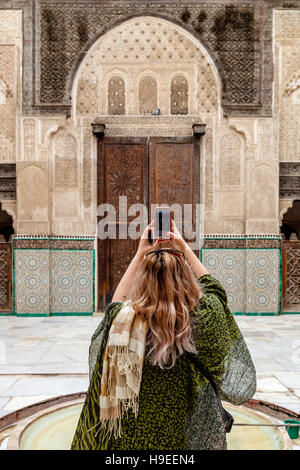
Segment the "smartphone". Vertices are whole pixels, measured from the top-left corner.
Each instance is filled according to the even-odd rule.
[[[169,232],[171,229],[171,213],[170,208],[166,208],[158,207],[155,210],[155,238],[162,239],[169,239],[169,235],[164,235],[164,232]]]
[[[150,245],[152,245],[154,241],[153,236],[153,229],[150,229],[148,232],[148,241]]]

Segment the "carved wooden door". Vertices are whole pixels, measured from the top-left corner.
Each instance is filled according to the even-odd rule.
[[[98,204],[109,203],[115,207],[117,219],[115,226],[117,238],[123,223],[119,219],[119,196],[127,196],[127,207],[137,202],[145,204],[148,209],[149,221],[151,204],[194,204],[199,203],[199,140],[192,137],[184,138],[162,138],[156,137],[146,138],[105,138],[98,140]],[[102,310],[110,300],[117,285],[136,251],[138,240],[115,238],[102,240],[98,238],[98,309]],[[194,227],[194,213],[190,225]],[[128,217],[128,223],[137,216]]]
[[[11,276],[11,267],[12,251],[12,247],[11,243],[0,243],[0,312],[12,312],[12,296],[11,289],[12,285]]]
[[[116,222],[111,229],[116,231],[116,239],[108,238],[104,240],[98,239],[98,289],[99,295],[98,308],[102,310],[110,300],[122,276],[136,251],[138,240],[128,239],[119,239],[119,234],[124,228],[124,222],[120,222],[119,203],[119,196],[127,196],[127,207],[135,203],[142,203],[148,206],[148,161],[147,138],[134,139],[126,138],[105,138],[99,140],[98,165],[98,204],[108,203],[115,207],[116,213]],[[128,217],[128,223],[135,217]]]
[[[292,241],[283,241],[282,252],[282,306],[283,310],[300,312],[300,241],[294,240]]]

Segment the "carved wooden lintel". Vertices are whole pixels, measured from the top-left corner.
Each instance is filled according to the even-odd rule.
[[[102,138],[104,136],[105,130],[105,124],[101,123],[93,123],[91,124],[92,128],[92,133],[97,137]]]
[[[193,135],[198,138],[205,134],[206,130],[206,124],[193,124]]]

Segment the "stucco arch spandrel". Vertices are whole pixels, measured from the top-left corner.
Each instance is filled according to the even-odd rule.
[[[139,72],[136,78],[137,82],[138,82],[143,78],[147,76],[149,76],[156,80],[158,83],[160,78],[160,77],[158,73],[153,68],[153,67],[144,66]]]
[[[107,85],[110,79],[114,77],[115,76],[119,76],[124,80],[125,84],[126,85],[127,85],[128,79],[128,77],[124,71],[120,67],[114,66],[111,70],[107,71],[103,76],[102,83],[103,86],[103,80],[105,81],[106,87],[106,93],[107,91]]]
[[[154,15],[142,16],[138,15],[129,19],[125,18],[113,24],[95,38],[86,49],[85,55],[81,55],[80,61],[75,65],[73,70],[72,85],[70,89],[72,98],[72,116],[76,115],[76,101],[79,97],[84,101],[90,100],[92,85],[89,85],[89,78],[91,71],[98,70],[96,79],[100,82],[93,86],[96,90],[105,89],[109,69],[114,70],[119,67],[123,70],[122,64],[132,74],[139,75],[146,67],[145,62],[152,69],[165,76],[167,72],[162,72],[162,66],[171,68],[175,64],[178,69],[185,71],[185,75],[190,74],[186,77],[190,83],[196,76],[196,67],[200,66],[198,83],[210,93],[212,89],[216,90],[217,98],[212,100],[214,107],[220,107],[223,82],[220,65],[216,63],[212,53],[192,31],[167,18]],[[91,102],[91,114],[96,106],[94,98]],[[210,80],[205,80],[208,73]],[[79,82],[80,86],[80,95],[78,93]],[[198,93],[194,89],[195,97]]]
[[[80,132],[78,128],[77,127],[73,127],[72,122],[69,122],[69,126],[64,123],[62,124],[55,124],[49,128],[46,132],[44,136],[44,142],[46,147],[49,148],[52,146],[55,141],[57,137],[61,134],[68,134],[72,135],[77,142],[77,144],[80,138]]]
[[[279,202],[279,223],[281,226],[283,219],[284,216],[290,208],[292,208],[294,201],[294,199],[281,199]]]
[[[239,140],[241,146],[245,146],[246,142],[246,135],[242,132],[237,130],[235,126],[228,126],[230,127],[221,128],[221,129],[217,131],[216,136],[217,141],[219,146],[221,140],[225,137],[230,137],[230,136]]]
[[[247,140],[246,136],[243,132],[237,131],[235,127],[229,126],[228,128],[222,129],[216,134],[216,144],[218,156],[219,159],[222,158],[222,153],[224,149],[223,146],[223,142],[226,140],[231,140],[239,145],[240,150],[241,164],[243,163],[245,151],[246,151],[247,144]]]
[[[49,148],[54,137],[58,132],[65,129],[65,125],[55,124],[46,131],[44,137],[44,142],[46,147]]]
[[[241,124],[237,123],[230,123],[228,128],[234,131],[240,135],[247,145],[249,145],[253,144],[253,138],[251,135],[250,131],[246,127]]]

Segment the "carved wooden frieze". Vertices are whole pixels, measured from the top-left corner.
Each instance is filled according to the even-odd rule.
[[[285,199],[300,199],[300,162],[280,162],[280,177],[279,182],[280,198]]]
[[[3,200],[11,199],[16,200],[16,164],[0,164],[0,199]]]
[[[11,290],[10,286],[11,280],[10,281],[11,271],[11,248],[10,244],[2,243],[0,246],[0,311],[11,311]]]

